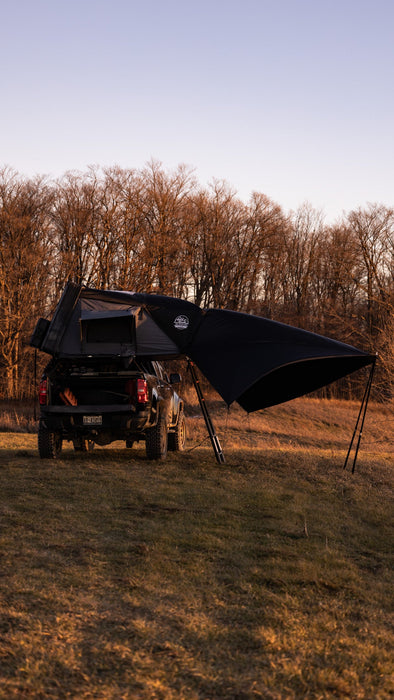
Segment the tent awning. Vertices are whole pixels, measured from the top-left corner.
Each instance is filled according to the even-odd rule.
[[[190,358],[208,379],[227,404],[236,401],[249,412],[287,401],[320,388],[375,361],[377,357],[344,343],[272,320],[239,312],[217,309],[202,310],[190,302],[166,296],[84,288],[68,283],[49,326],[43,325],[31,344],[50,354],[61,356],[77,356],[82,354],[125,355],[141,356],[159,359],[184,356]]]

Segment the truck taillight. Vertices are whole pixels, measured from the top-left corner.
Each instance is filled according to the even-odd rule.
[[[148,401],[148,385],[146,380],[144,379],[138,378],[137,381],[137,402],[140,403],[147,403]]]
[[[46,405],[47,403],[47,389],[48,389],[47,385],[47,381],[48,380],[44,379],[40,381],[39,390],[39,404],[42,405]]]

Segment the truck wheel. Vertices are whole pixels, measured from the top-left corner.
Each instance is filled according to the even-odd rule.
[[[38,449],[40,458],[56,459],[60,455],[62,448],[62,438],[60,433],[52,432],[43,426],[39,424],[38,437]]]
[[[168,434],[168,449],[172,451],[183,451],[185,447],[186,437],[186,422],[185,417],[183,411],[180,412],[177,425],[174,432]]]
[[[159,416],[156,426],[148,430],[146,434],[146,454],[148,459],[159,460],[165,460],[167,453],[168,439],[167,424],[164,416]]]
[[[95,445],[95,443],[91,440],[86,439],[88,438],[84,438],[78,437],[80,438],[75,438],[73,441],[74,450],[80,452],[88,452],[93,450]]]

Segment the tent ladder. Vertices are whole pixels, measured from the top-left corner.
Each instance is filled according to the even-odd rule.
[[[216,460],[219,464],[225,463],[225,459],[219,440],[217,436],[207,407],[205,401],[193,362],[188,358],[188,367],[190,371],[201,409],[205,422],[214,452]]]

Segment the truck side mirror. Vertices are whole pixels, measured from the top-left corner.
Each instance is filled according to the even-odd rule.
[[[181,382],[181,377],[179,373],[171,373],[170,376],[170,384],[180,384]]]

